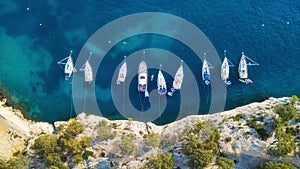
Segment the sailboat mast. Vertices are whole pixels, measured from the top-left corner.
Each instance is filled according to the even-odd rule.
[[[227,51],[225,49],[224,51],[224,59],[226,57],[229,64],[227,65],[230,67],[234,67],[234,64],[228,59],[227,55]]]

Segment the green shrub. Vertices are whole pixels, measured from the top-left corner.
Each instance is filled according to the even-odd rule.
[[[112,123],[112,126],[110,126],[114,129],[117,129],[118,125],[116,123]]]
[[[57,132],[61,132],[64,128],[64,126],[65,125],[61,124],[57,127]]]
[[[258,116],[260,117],[256,117],[252,120],[257,121],[263,122],[264,121],[264,117],[262,116]]]
[[[288,122],[290,120],[296,116],[297,114],[296,108],[291,104],[288,104],[284,106],[280,104],[275,108],[275,111],[283,120]]]
[[[296,167],[294,167],[291,163],[283,162],[274,162],[270,161],[272,162],[267,162],[264,164],[260,164],[258,167],[258,169],[296,169]]]
[[[65,139],[67,138],[60,138],[60,140],[59,141],[62,148],[64,152],[75,154],[81,152],[82,148],[80,143],[77,139],[73,138]]]
[[[88,159],[88,157],[95,157],[94,153],[92,151],[86,150],[82,155],[83,160],[84,159]]]
[[[168,152],[167,153],[159,154],[155,157],[151,157],[147,163],[147,165],[146,163],[147,168],[164,169],[173,169],[174,165],[173,154]]]
[[[291,104],[293,104],[294,105],[298,100],[299,102],[299,98],[295,95],[293,95],[290,100],[291,100]]]
[[[55,166],[52,166],[48,167],[48,169],[60,169],[60,168]]]
[[[216,162],[217,166],[218,165],[223,169],[233,169],[235,163],[231,160],[228,159],[224,157],[220,157]]]
[[[61,157],[58,153],[53,153],[49,154],[46,158],[45,163],[46,167],[50,167],[51,166],[52,168],[56,167],[62,169],[60,168],[64,169],[62,168],[67,168],[67,166],[62,162]]]
[[[91,139],[85,136],[80,138],[76,137],[84,131],[84,127],[81,123],[76,121],[75,119],[71,119],[67,127],[61,127],[57,134],[59,135],[58,139],[56,135],[49,134],[43,135],[37,138],[34,143],[31,149],[35,150],[36,155],[42,156],[45,160],[45,165],[49,168],[56,169],[54,168],[64,169],[68,168],[67,164],[63,163],[68,160],[66,159],[70,159],[74,163],[79,163],[85,158],[93,154],[86,152],[86,148],[90,146]]]
[[[5,167],[7,167],[4,169],[28,169],[29,161],[28,157],[25,156],[21,154],[16,155],[18,156],[13,157],[7,162]],[[1,167],[1,163],[0,165]]]
[[[72,159],[72,163],[78,164],[79,163],[83,161],[82,155],[78,154],[77,155],[76,153]]]
[[[298,122],[299,124],[300,120],[300,114],[297,114],[295,117],[296,122]]]
[[[295,150],[296,146],[297,146],[294,139],[292,135],[287,133],[281,129],[276,129],[276,136],[278,140],[278,143],[276,147],[269,150],[269,153],[272,155],[278,156],[285,157],[290,153]]]
[[[121,148],[121,153],[126,156],[129,156],[136,152],[138,150],[137,146],[133,141],[135,138],[135,136],[131,134],[129,134],[125,136],[122,136],[121,141],[119,145],[120,150]]]
[[[285,121],[283,118],[279,117],[277,119],[273,119],[273,121],[275,121],[273,128],[275,129],[279,128],[283,128],[287,126],[288,125],[288,121]]]
[[[83,137],[82,137],[80,141],[81,149],[84,149],[90,146],[91,140],[92,139],[86,136],[85,136]]]
[[[293,136],[298,136],[296,135],[300,134],[300,129],[295,127],[287,127],[286,129],[286,133],[289,134],[291,134]]]
[[[217,143],[220,137],[220,134],[217,128],[213,123],[209,121],[205,121],[204,123],[203,121],[203,127],[202,129],[198,128],[197,130],[199,130],[198,135],[199,133],[199,137],[202,142],[212,142],[210,141]]]
[[[188,160],[188,165],[192,168],[200,169],[205,167],[210,163],[212,162],[215,156],[215,154],[219,152],[219,151],[217,144],[218,140],[219,142],[220,134],[217,128],[210,122],[199,122],[194,125],[187,133],[185,137],[186,142],[187,143],[183,145],[183,151],[186,156],[187,154]]]
[[[17,156],[21,154],[21,151],[19,150],[15,152],[14,151],[13,156]]]
[[[91,140],[90,138],[85,136],[80,139],[80,140],[77,138],[76,137],[84,131],[84,127],[82,123],[79,122],[74,119],[71,119],[68,125],[64,131],[63,130],[57,142],[61,149],[61,153],[66,153],[77,154],[82,152],[86,148],[90,145]]]
[[[61,149],[57,144],[57,140],[56,135],[48,134],[47,134],[39,137],[35,140],[33,146],[32,145],[31,149],[35,150],[36,154],[40,156],[45,157],[49,154],[53,153],[57,151],[60,151]]]
[[[229,142],[233,139],[230,137],[229,137],[225,138],[226,143],[227,142]]]
[[[267,131],[263,128],[256,130],[258,134],[262,140],[267,140],[270,136]]]
[[[8,168],[6,163],[5,162],[0,160],[0,169],[4,169]]]
[[[107,125],[107,121],[103,120],[101,121],[96,125],[95,130],[97,130],[97,133],[100,139],[102,140],[106,140],[111,137],[112,131],[111,127]]]
[[[145,136],[145,144],[149,146],[156,147],[158,147],[161,141],[161,137],[160,134],[156,133],[150,133],[146,135]]]
[[[222,121],[222,123],[228,122],[228,118],[223,118]]]
[[[262,127],[264,126],[258,125],[256,122],[258,121],[254,120],[247,120],[246,123],[246,125],[256,130],[256,131],[262,140],[267,140],[270,136],[267,131]]]
[[[242,114],[238,114],[235,116],[230,117],[230,119],[233,119],[235,121],[241,121],[239,120],[243,118],[243,115]]]
[[[82,123],[79,122],[74,119],[71,119],[65,131],[64,132],[64,137],[67,137],[74,138],[79,134],[80,134],[84,131],[84,127]]]

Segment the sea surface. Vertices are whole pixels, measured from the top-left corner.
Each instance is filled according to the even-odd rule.
[[[74,108],[74,97],[72,93],[72,79],[65,81],[62,67],[56,63],[68,55],[70,50],[73,50],[73,59],[76,60],[87,40],[99,29],[110,22],[127,15],[144,12],[159,12],[174,15],[184,19],[198,27],[208,38],[219,55],[220,60],[224,59],[223,50],[227,49],[227,57],[235,65],[230,72],[232,85],[226,87],[225,105],[220,107],[224,110],[232,109],[253,102],[259,102],[271,97],[281,97],[295,95],[300,95],[300,0],[279,0],[275,1],[263,0],[253,0],[237,1],[221,0],[203,1],[159,0],[155,1],[95,0],[50,0],[46,1],[26,0],[0,0],[0,82],[9,92],[14,100],[18,102],[26,102],[29,107],[28,115],[34,120],[52,122],[59,120],[65,120],[75,116],[79,110]],[[201,99],[191,99],[190,102],[198,102],[199,108],[191,110],[190,114],[205,114],[210,113],[211,102],[216,98],[212,97],[212,89],[204,85],[201,78],[201,69],[202,61],[189,47],[173,38],[154,34],[139,34],[127,38],[119,42],[107,53],[103,55],[103,61],[96,72],[94,89],[97,103],[104,116],[113,119],[121,119],[126,117],[119,114],[113,99],[112,82],[115,83],[115,73],[122,62],[124,55],[130,55],[148,48],[161,49],[177,55],[184,61],[184,70],[190,69],[191,73],[185,75],[183,86],[190,88],[188,79],[196,79],[196,87]],[[148,110],[154,100],[149,99],[145,105],[140,106],[141,97],[137,90],[137,64],[136,67],[129,67],[133,80],[125,83],[129,88],[124,94],[128,96],[131,105],[138,111]],[[180,92],[176,92],[173,97],[163,97],[166,107],[161,116],[154,121],[159,124],[167,123],[175,120],[180,107],[188,106],[180,103]],[[238,81],[237,68],[242,51],[260,65],[249,67],[249,75],[254,83],[246,85]],[[76,99],[84,105],[82,111],[97,114],[93,109],[89,109],[89,97]],[[155,93],[156,85],[155,80],[149,82],[150,99]],[[178,67],[180,63],[162,58],[163,64],[174,64],[174,70]],[[172,83],[172,74],[164,72],[169,89]],[[154,63],[158,66],[149,70],[149,76],[157,73],[160,63]],[[151,57],[148,53],[146,57]]]

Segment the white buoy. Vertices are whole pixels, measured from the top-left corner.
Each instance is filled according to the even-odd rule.
[[[42,26],[42,23],[40,23],[39,26]]]
[[[109,39],[108,43],[110,44],[111,42]]]
[[[31,9],[28,7],[25,9],[28,11]]]
[[[287,22],[288,26],[290,23],[288,20]]]
[[[266,25],[262,24],[262,28],[263,27]]]
[[[173,92],[169,92],[167,93],[169,96],[173,96]]]

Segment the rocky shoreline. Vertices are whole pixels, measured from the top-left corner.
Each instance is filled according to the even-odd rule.
[[[29,120],[25,119],[20,111],[12,108],[13,107],[8,107],[4,106],[7,100],[3,99],[0,103],[0,141],[1,139],[0,146],[0,160],[7,160],[12,157],[13,153],[17,151],[21,151],[25,148],[25,144],[26,140],[33,138],[37,136],[42,133],[52,133],[54,130],[53,125],[45,122],[36,122]]]
[[[83,135],[91,138],[91,143],[88,149],[93,152],[95,157],[87,159],[84,164],[74,165],[73,168],[82,168],[86,167],[91,168],[109,168],[114,166],[118,168],[137,168],[143,165],[147,158],[154,155],[161,150],[164,152],[172,152],[175,166],[182,169],[189,168],[187,162],[187,156],[182,153],[182,143],[176,139],[180,137],[186,132],[186,129],[190,128],[199,121],[210,121],[219,129],[221,136],[218,145],[221,153],[225,155],[230,159],[235,161],[235,168],[252,168],[260,163],[271,160],[291,162],[294,166],[300,168],[300,160],[299,155],[284,157],[271,156],[267,153],[267,149],[273,145],[276,141],[275,135],[269,126],[276,115],[273,109],[277,104],[287,104],[291,99],[287,97],[283,98],[271,98],[259,103],[253,103],[228,111],[206,115],[197,115],[189,116],[177,121],[162,126],[158,126],[150,122],[146,123],[131,120],[120,120],[110,121],[105,118],[94,115],[88,115],[84,113],[79,114],[75,119],[84,125],[84,130]],[[67,125],[69,122],[55,122],[54,126],[48,123],[30,121],[23,118],[21,112],[8,107],[4,107],[5,100],[0,103],[0,160],[8,160],[17,150],[22,151],[29,148],[33,143],[35,138],[43,134],[52,134],[61,126]],[[135,155],[126,157],[122,155],[119,146],[121,136],[131,134],[135,136],[134,142],[137,146],[138,150]],[[152,147],[145,144],[145,135],[151,133],[158,133],[161,137],[161,142],[167,142],[170,135],[174,140],[173,145],[166,145],[159,148]],[[116,133],[114,137],[104,140],[98,138],[98,133],[95,129],[98,123],[103,120],[107,122],[107,126],[112,126],[112,132]],[[259,121],[254,121],[259,125],[264,126],[266,130],[270,135],[266,140],[262,140],[257,132],[252,128],[247,125],[249,120],[260,119]],[[289,126],[299,126],[300,124],[294,121],[290,121]],[[298,146],[295,153],[299,153],[300,140],[297,139]],[[300,111],[300,104],[295,105],[298,115]],[[217,168],[216,164],[211,164],[208,168]]]

